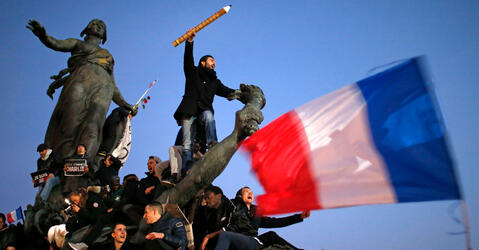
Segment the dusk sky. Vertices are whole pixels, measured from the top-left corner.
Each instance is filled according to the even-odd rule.
[[[115,59],[114,75],[117,85],[128,103],[135,103],[152,80],[159,79],[150,93],[151,101],[132,120],[132,153],[119,175],[134,173],[141,178],[145,176],[147,157],[156,154],[166,161],[169,146],[173,144],[179,127],[173,117],[184,91],[183,55],[184,44],[174,48],[171,42],[226,5],[233,4],[231,11],[198,33],[194,45],[195,63],[204,54],[215,56],[217,74],[224,84],[237,89],[240,83],[256,84],[263,90],[267,100],[263,113],[263,126],[292,109],[344,86],[367,77],[371,69],[397,60],[420,56],[425,56],[448,129],[448,137],[462,191],[468,206],[473,248],[479,247],[479,167],[479,142],[479,81],[479,1],[408,0],[402,1],[267,1],[233,0],[227,1],[0,1],[0,20],[2,24],[0,39],[0,71],[3,117],[0,129],[3,142],[0,147],[3,174],[0,183],[0,211],[6,213],[33,202],[37,190],[32,187],[30,173],[36,171],[37,145],[43,141],[50,117],[60,94],[58,89],[52,101],[45,93],[51,81],[49,77],[65,67],[70,54],[49,50],[25,26],[30,18],[37,20],[45,27],[48,34],[59,39],[80,38],[80,33],[93,18],[103,19],[107,26],[107,41],[102,47],[108,49]],[[455,234],[465,229],[453,219],[462,217],[458,201],[434,201],[429,202],[366,206],[312,211],[310,218],[301,223],[274,230],[297,247],[307,249],[465,249],[465,236]],[[241,186],[250,186],[256,196],[264,192],[252,173],[247,155],[237,152],[225,170],[214,182],[231,198]],[[235,112],[244,106],[217,96],[214,103],[217,131],[220,141],[233,131]]]

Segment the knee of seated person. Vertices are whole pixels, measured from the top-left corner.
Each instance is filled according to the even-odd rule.
[[[213,112],[209,111],[211,110],[207,110],[203,112],[203,118],[205,122],[208,122],[214,120],[214,117]]]
[[[169,149],[169,154],[171,155],[175,154],[175,147],[174,146],[170,146]]]

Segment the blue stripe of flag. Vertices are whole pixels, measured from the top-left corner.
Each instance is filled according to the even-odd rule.
[[[373,139],[377,149],[383,157],[388,169],[390,179],[396,193],[398,202],[406,202],[436,200],[460,199],[460,194],[455,175],[452,160],[445,139],[445,133],[440,118],[424,80],[424,73],[421,69],[420,58],[414,58],[378,74],[358,82],[358,86],[361,90],[367,105],[369,120]]]

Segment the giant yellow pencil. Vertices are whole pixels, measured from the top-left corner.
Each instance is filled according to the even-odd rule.
[[[230,6],[226,6],[205,20],[195,27],[193,29],[194,32],[198,32],[199,31],[220,17],[225,14],[229,11],[232,5],[228,5]],[[190,37],[192,33],[190,32],[185,33],[185,34],[174,41],[173,42],[173,46],[175,47],[182,43],[183,42],[189,37]]]

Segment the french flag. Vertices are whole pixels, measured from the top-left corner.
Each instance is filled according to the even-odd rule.
[[[22,214],[22,210],[21,207],[20,207],[13,211],[12,211],[6,215],[7,218],[7,222],[10,224],[14,223],[14,222],[23,218]]]
[[[315,209],[321,209],[373,204],[457,199],[461,198],[454,171],[453,163],[445,139],[445,131],[440,113],[437,112],[435,98],[429,91],[426,81],[428,76],[422,68],[421,58],[413,58],[384,71],[319,98],[284,114],[245,140],[242,145],[251,155],[252,167],[266,193],[257,197],[258,213],[263,215],[287,213]]]

